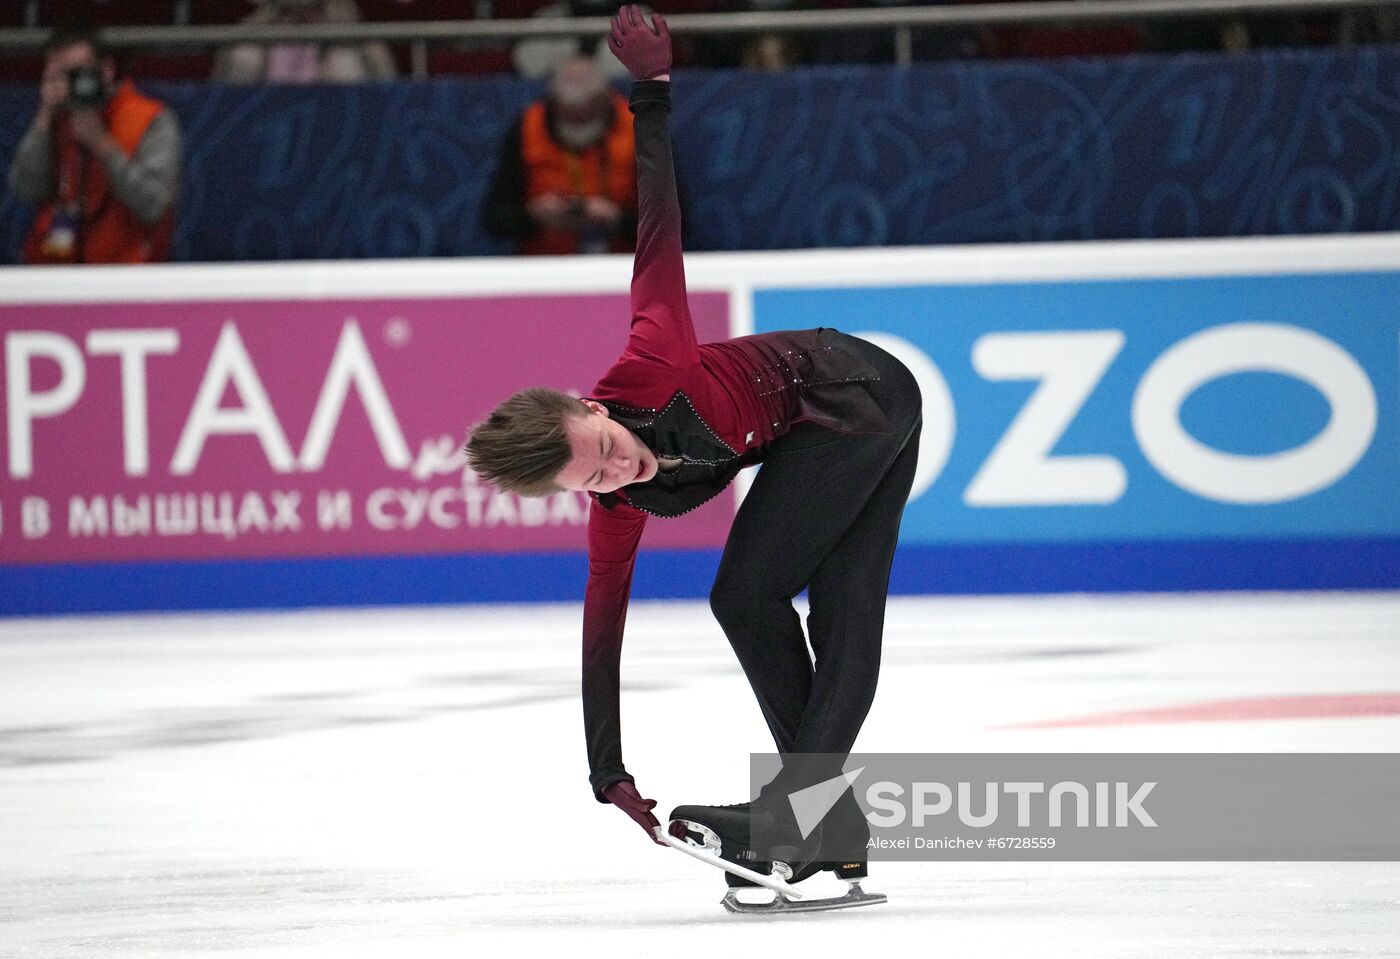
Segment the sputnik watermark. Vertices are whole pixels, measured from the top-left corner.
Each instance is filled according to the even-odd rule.
[[[796,850],[824,860],[1018,858],[1076,860],[1294,860],[1400,860],[1400,754],[1038,754],[753,754],[751,768],[755,792],[767,786],[772,815],[752,822],[754,848]]]
[[[802,837],[807,839],[849,787],[865,799],[860,804],[871,827],[898,827],[907,823],[922,829],[931,818],[952,814],[967,828],[990,829],[1008,825],[1000,819],[1007,807],[1000,801],[1003,794],[1014,798],[1015,826],[1022,829],[1032,826],[1034,805],[1043,806],[1046,815],[1033,817],[1054,828],[1070,823],[1078,827],[1121,828],[1134,824],[1149,827],[1158,826],[1143,804],[1157,782],[1100,781],[1087,784],[1074,781],[1045,782],[1019,781],[974,783],[914,782],[909,787],[884,779],[860,787],[857,782],[865,770],[865,766],[787,794]],[[980,801],[980,812],[973,811]]]
[[[1015,797],[1015,825],[1023,829],[1032,825],[1032,804],[1044,805],[1044,819],[1051,828],[1070,823],[1078,827],[1127,827],[1134,824],[1152,828],[1158,826],[1143,804],[1156,783],[1098,782],[1087,784],[1071,781],[1049,783],[1024,781],[973,783],[916,782],[908,789],[892,781],[879,781],[864,789],[865,801],[872,811],[866,817],[872,826],[893,827],[909,822],[916,827],[923,827],[930,818],[952,814],[965,826],[982,829],[1007,825],[1001,820],[1006,807],[999,800],[1003,794]],[[974,797],[974,788],[981,788],[982,796]],[[980,797],[981,812],[973,812]]]

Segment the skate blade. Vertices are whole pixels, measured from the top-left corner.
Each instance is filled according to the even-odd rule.
[[[705,846],[698,846],[672,836],[664,825],[654,828],[654,834],[668,845],[708,864],[774,891],[777,896],[801,900],[803,893],[777,876],[759,873],[723,859],[717,853],[718,846],[707,842]],[[693,827],[691,831],[702,832],[710,831],[697,824],[686,823],[688,827]]]
[[[857,882],[850,882],[847,894],[843,896],[817,900],[795,901],[788,899],[780,893],[775,893],[773,901],[762,903],[751,903],[738,900],[735,890],[730,890],[721,903],[728,912],[740,914],[761,914],[772,915],[805,912],[828,911],[887,902],[886,894],[865,893]]]

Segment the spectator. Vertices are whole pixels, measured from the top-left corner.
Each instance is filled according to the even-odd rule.
[[[17,149],[9,174],[10,187],[22,200],[41,207],[26,240],[22,256],[26,263],[136,263],[168,260],[182,160],[181,132],[175,116],[164,104],[138,92],[129,79],[118,82],[115,62],[96,29],[86,24],[56,27],[45,46],[38,112]]]
[[[1336,28],[1337,41],[1344,46],[1384,43],[1400,43],[1400,13],[1394,7],[1344,11]]]
[[[608,78],[618,78],[628,75],[626,70],[599,37],[574,37],[562,36],[533,38],[520,41],[512,50],[512,58],[517,71],[521,76],[540,79],[550,76],[566,61],[580,56],[592,58],[601,72]],[[535,17],[610,17],[620,6],[619,0],[560,0],[536,11]]]
[[[747,70],[758,72],[777,73],[786,71],[797,64],[799,54],[795,44],[789,37],[770,33],[757,36],[746,41],[742,51],[742,66]]]
[[[506,135],[498,168],[485,204],[485,225],[494,237],[517,240],[523,254],[555,254],[632,251],[635,241],[636,218],[635,153],[631,113],[625,99],[607,85],[593,58],[577,57],[562,64],[551,79],[547,97],[530,105]]]
[[[383,41],[358,44],[279,43],[270,45],[243,43],[221,50],[216,60],[213,77],[215,81],[233,84],[357,83],[372,80],[394,79],[396,71],[391,53]],[[261,0],[259,7],[243,22],[247,24],[301,24],[358,22],[361,16],[354,0]]]

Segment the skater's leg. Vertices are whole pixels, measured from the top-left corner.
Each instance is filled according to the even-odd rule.
[[[869,388],[891,422],[888,432],[844,434],[801,424],[773,445],[733,525],[711,596],[713,609],[750,681],[780,753],[808,752],[807,739],[822,745],[821,737],[803,730],[834,722],[826,741],[844,748],[831,750],[837,773],[873,698],[889,566],[900,518],[916,466],[921,403],[916,381],[896,360],[869,344],[856,342],[852,347],[868,354],[883,376]],[[791,865],[799,877],[822,865],[824,839],[798,829],[784,794],[828,777],[793,767],[763,789],[753,815],[771,824],[754,848]],[[816,591],[810,624],[819,658],[815,672],[792,598],[809,585]],[[855,606],[841,618],[824,602],[824,595],[836,602],[853,597]],[[857,583],[837,588],[845,576],[854,576]],[[864,629],[856,626],[862,617],[870,617]]]
[[[866,387],[889,419],[889,432],[844,434],[801,423],[772,445],[731,529],[711,596],[711,606],[746,673],[780,753],[793,752],[812,691],[813,669],[800,621],[790,601],[808,585],[868,505],[916,431],[922,415],[918,382],[896,359],[868,342],[842,335],[842,348],[859,354],[881,372],[881,378]],[[895,511],[903,508],[903,498],[886,490],[885,498],[898,501]],[[916,450],[905,459],[912,471]]]
[[[771,451],[739,511],[730,532],[711,595],[712,608],[752,686],[779,752],[792,752],[811,691],[813,667],[801,621],[792,603],[855,519],[894,454],[884,450],[892,441],[885,435],[845,436],[815,427],[799,425]]]
[[[917,463],[918,425],[917,418],[904,446],[882,474],[868,467],[865,474],[877,477],[874,488],[856,502],[863,505],[807,578],[810,607],[809,628],[816,659],[815,673],[810,673],[799,627],[791,649],[800,649],[806,698],[798,710],[795,695],[788,700],[787,724],[795,710],[799,715],[795,730],[770,719],[781,753],[820,753],[797,763],[787,759],[780,775],[761,789],[758,801],[769,827],[755,826],[754,840],[764,859],[780,859],[793,868],[795,882],[825,866],[852,877],[864,874],[866,834],[860,808],[835,810],[816,835],[798,827],[786,795],[837,775],[870,706],[877,680],[886,590],[899,524]],[[752,667],[743,652],[740,656],[768,717],[768,690],[784,690],[783,676],[759,632],[752,643],[734,643],[756,658]],[[775,594],[781,603],[768,604],[795,617],[790,601],[795,587],[790,582]],[[741,627],[753,624],[735,616],[725,622],[731,637],[748,635]],[[748,572],[760,583],[782,569],[761,564]],[[754,604],[754,581],[735,597]],[[846,463],[858,462],[847,448]],[[831,525],[817,527],[831,533]],[[806,529],[808,543],[814,530]]]
[[[778,751],[784,753],[792,750],[811,687],[813,666],[799,616],[791,603],[815,569],[796,564],[786,548],[792,536],[788,521],[802,467],[784,468],[781,454],[759,472],[732,525],[710,597],[711,609],[731,644],[755,694]],[[788,446],[790,456],[812,466],[823,457],[820,449],[839,440],[827,431],[799,428]]]
[[[827,763],[817,762],[800,778],[807,782],[819,782],[838,775],[872,705],[878,680],[888,582],[902,514],[917,464],[919,436],[917,428],[859,517],[817,571],[808,589],[808,630],[816,662],[812,688],[793,752],[829,756]],[[847,790],[822,822],[821,856],[825,867],[844,879],[865,877],[869,826],[853,795]]]
[[[792,749],[811,687],[813,669],[798,614],[781,589],[773,589],[763,598],[738,587],[743,583],[747,564],[731,561],[711,592],[711,608],[726,634],[755,695],[778,752],[787,752]]]
[[[808,634],[815,658],[814,678],[792,752],[804,753],[849,753],[872,703],[878,678],[888,585],[901,519],[917,466],[919,431],[918,426],[849,529],[818,567],[808,586]]]
[[[796,734],[785,753],[805,754],[801,762],[787,761],[781,774],[761,790],[764,803],[781,805],[786,794],[839,775],[846,755],[850,751],[873,701],[878,678],[889,576],[902,516],[917,465],[920,424],[916,418],[904,446],[863,501],[862,509],[808,578],[808,633],[816,662]]]

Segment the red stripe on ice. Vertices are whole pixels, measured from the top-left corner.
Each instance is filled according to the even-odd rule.
[[[1364,693],[1332,695],[1300,695],[1219,700],[1149,709],[1093,714],[1063,719],[1015,724],[1000,728],[1039,728],[1191,722],[1218,722],[1264,720],[1400,716],[1400,693]]]

